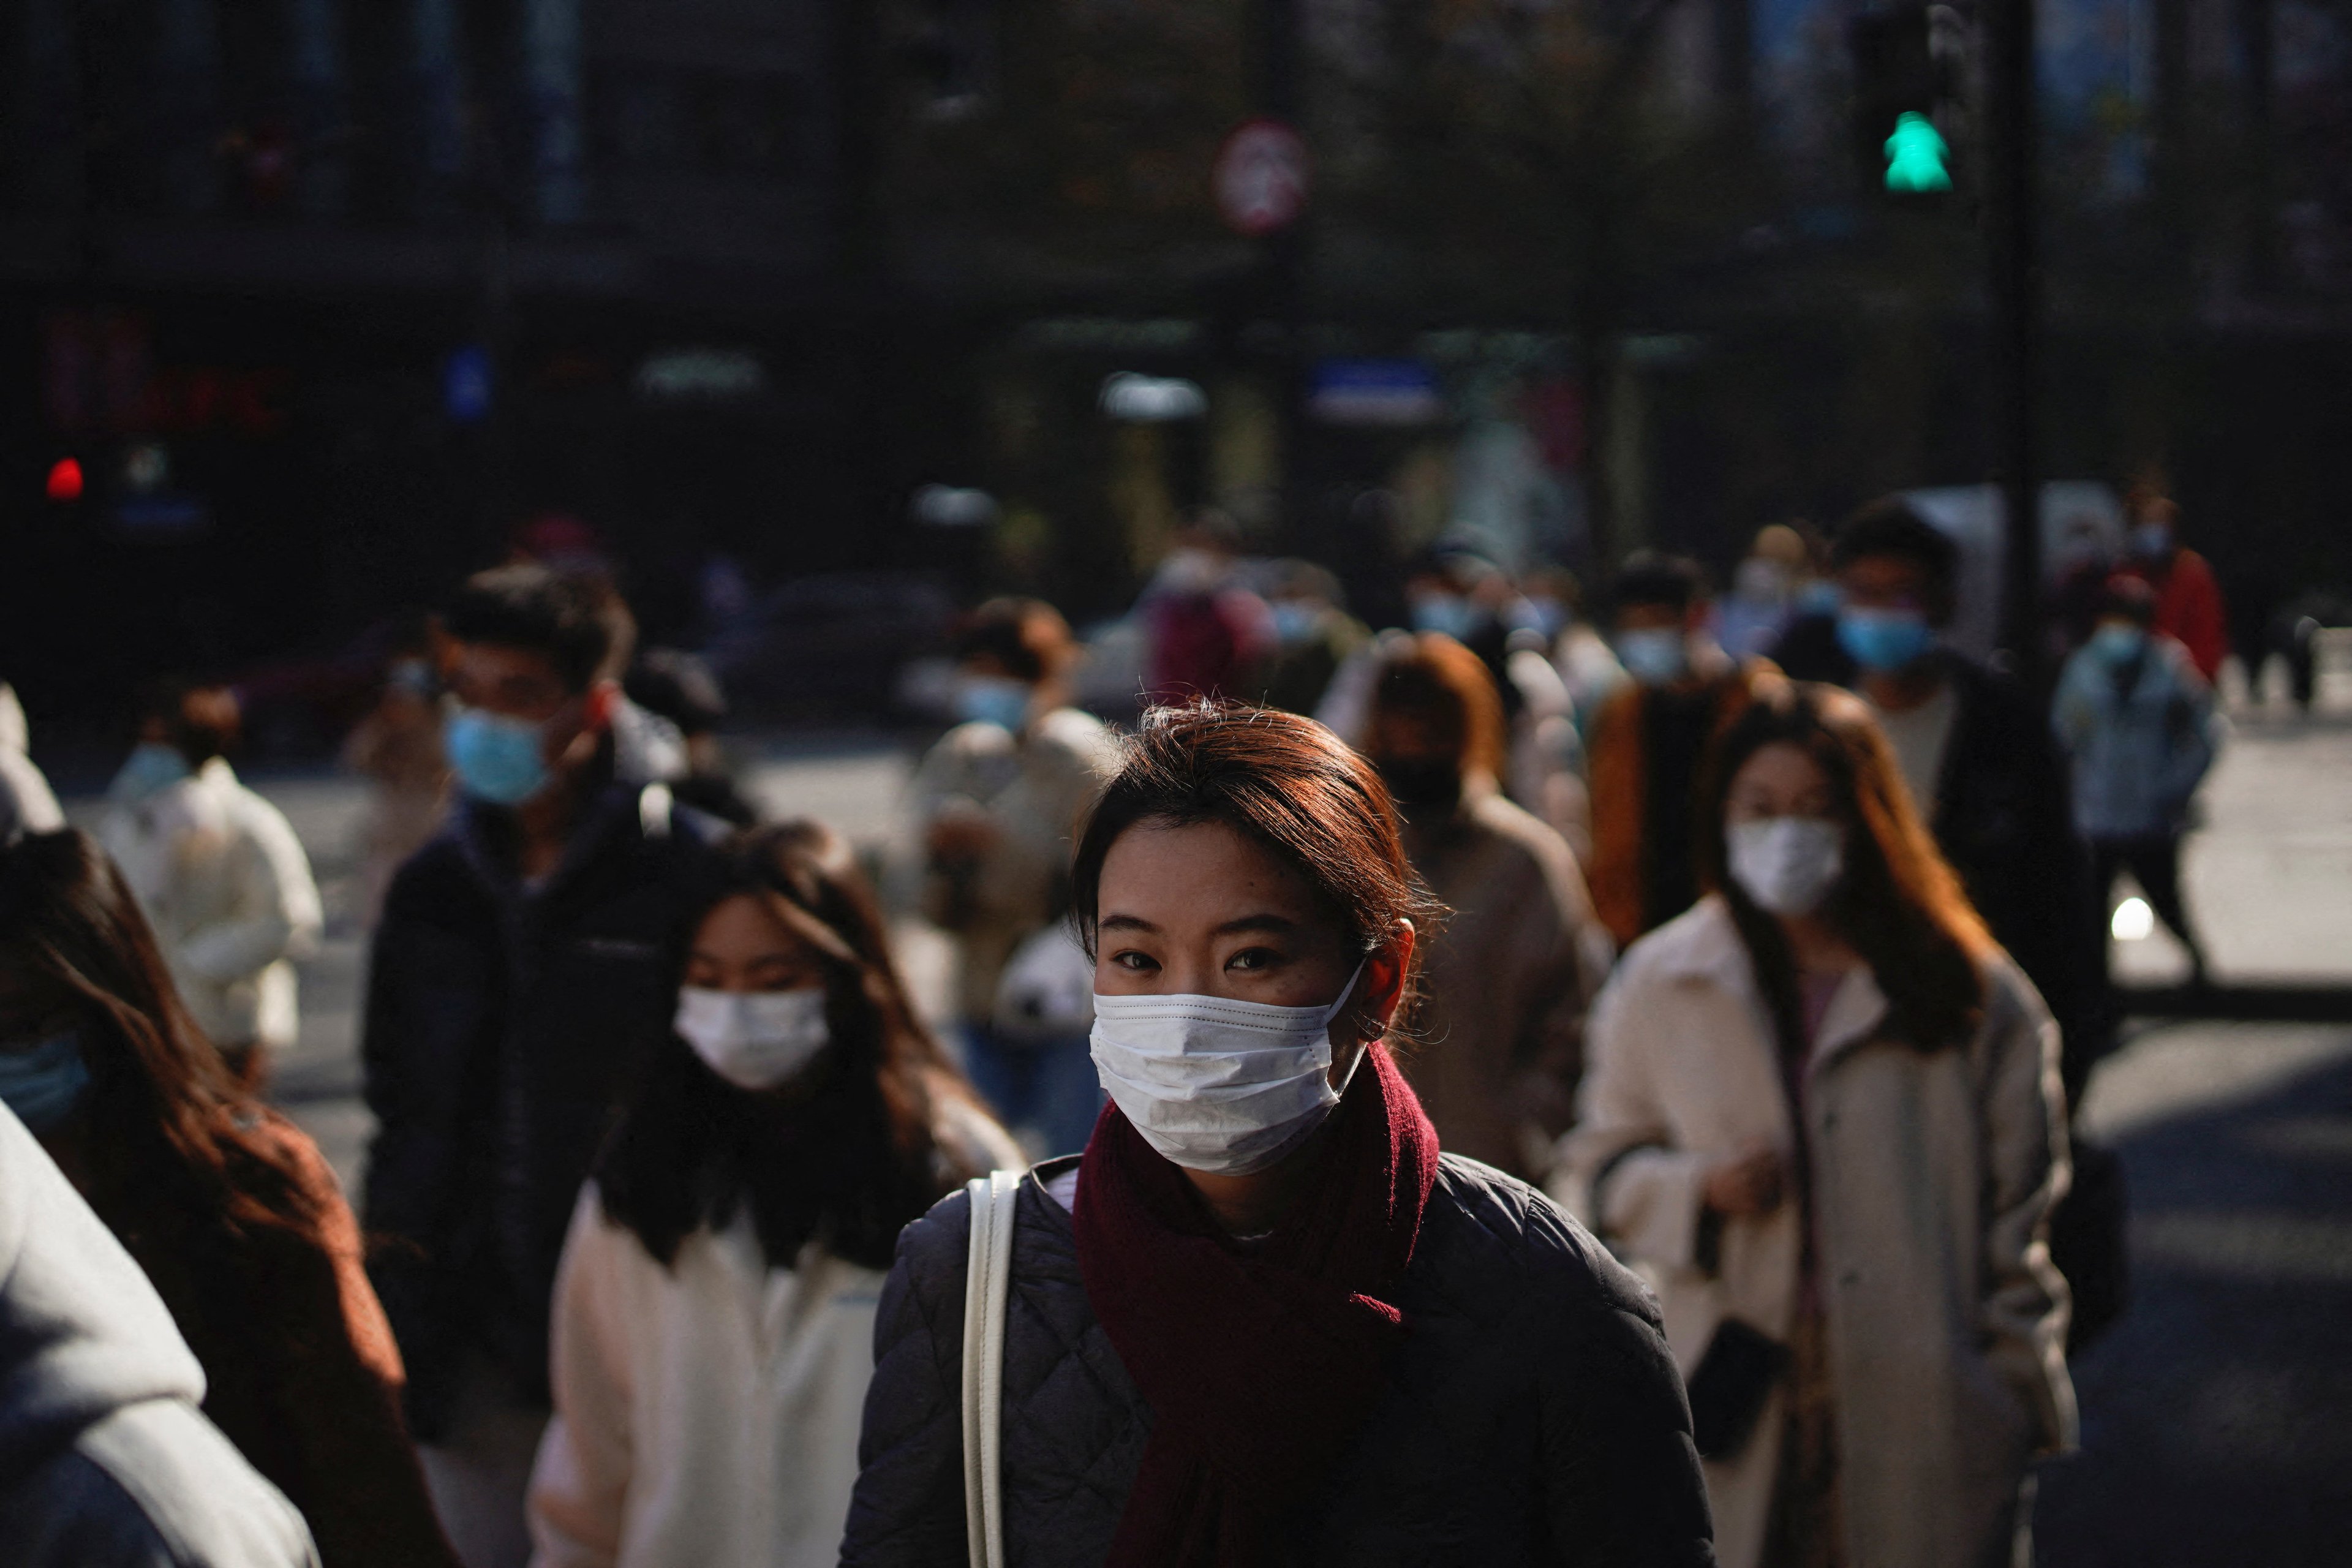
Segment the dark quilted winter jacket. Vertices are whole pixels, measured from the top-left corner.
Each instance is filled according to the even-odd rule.
[[[1444,1158],[1413,1260],[1395,1298],[1412,1331],[1389,1394],[1322,1495],[1302,1499],[1289,1558],[1300,1563],[1375,1565],[1591,1564],[1611,1568],[1712,1564],[1710,1520],[1683,1392],[1647,1292],[1586,1233],[1533,1189],[1469,1160]],[[1102,1563],[1141,1457],[1152,1417],[1087,1305],[1069,1215],[1040,1185],[1069,1163],[1056,1161],[1024,1181],[1019,1198],[1004,1373],[1004,1519],[1008,1568]],[[843,1568],[940,1568],[967,1561],[959,1394],[969,1207],[959,1192],[905,1231],[882,1304]]]

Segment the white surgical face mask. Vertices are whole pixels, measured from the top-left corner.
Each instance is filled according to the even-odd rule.
[[[1092,1053],[1103,1087],[1120,1110],[1154,1150],[1179,1166],[1211,1173],[1248,1174],[1274,1164],[1327,1117],[1341,1098],[1328,1079],[1335,1049],[1328,1031],[1364,971],[1360,964],[1332,1004],[1320,1007],[1286,1007],[1200,994],[1096,995]]]
[[[1806,916],[1818,910],[1842,875],[1844,830],[1840,823],[1818,818],[1779,816],[1732,824],[1726,832],[1730,875],[1759,907],[1779,916]]]
[[[821,985],[772,993],[738,993],[694,987],[681,988],[674,1025],[677,1031],[716,1074],[739,1088],[755,1091],[777,1087],[801,1073],[830,1040],[825,1015],[826,993]]]

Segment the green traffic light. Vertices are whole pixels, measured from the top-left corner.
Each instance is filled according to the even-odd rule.
[[[1884,146],[1888,163],[1884,181],[1888,191],[1908,193],[1945,192],[1953,188],[1947,164],[1949,144],[1927,116],[1913,110],[1902,113]]]

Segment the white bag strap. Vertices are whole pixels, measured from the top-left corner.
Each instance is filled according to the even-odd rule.
[[[970,1221],[961,1380],[961,1408],[969,1551],[971,1568],[1003,1568],[1002,1465],[1003,1384],[1006,1306],[1012,1261],[1014,1218],[1021,1172],[998,1170],[967,1184]]]

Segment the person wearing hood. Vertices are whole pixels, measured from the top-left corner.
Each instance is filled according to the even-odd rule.
[[[1083,1145],[1101,1102],[1086,1048],[1084,1016],[1032,1028],[1007,1005],[1007,980],[1024,954],[1050,963],[1076,953],[1055,926],[1066,909],[1069,852],[1076,825],[1110,770],[1115,746],[1108,728],[1068,701],[1066,677],[1077,652],[1062,616],[1041,600],[1002,598],[979,605],[958,632],[957,710],[961,721],[926,753],[909,787],[915,837],[904,874],[917,883],[919,911],[955,941],[953,1005],[965,1069],[1005,1123],[1037,1140],[1047,1152],[1066,1152]]]
[[[558,1278],[552,1329],[554,1414],[538,1454],[530,1503],[538,1568],[833,1568],[848,1508],[877,1297],[901,1227],[965,1180],[1023,1159],[911,1011],[877,908],[845,838],[803,820],[737,836],[681,934],[676,1014],[576,1209]]]
[[[1643,550],[1626,558],[1616,583],[1616,651],[1633,681],[1610,697],[1591,724],[1589,745],[1593,850],[1588,872],[1595,907],[1613,940],[1622,946],[1689,908],[1698,892],[1692,856],[1692,805],[1707,747],[1744,710],[1767,663],[1736,664],[1706,633],[1708,603],[1704,575],[1695,563]]]
[[[1550,1164],[1551,1143],[1571,1122],[1586,1010],[1608,973],[1614,946],[1595,915],[1575,858],[1559,835],[1501,795],[1496,782],[1504,753],[1502,705],[1485,666],[1466,647],[1440,633],[1384,648],[1364,749],[1397,803],[1410,863],[1435,897],[1454,911],[1441,930],[1424,934],[1422,995],[1410,1026],[1427,1047],[1406,1052],[1400,1061],[1446,1149],[1528,1179],[1540,1179]]]
[[[142,721],[140,741],[111,785],[100,839],[126,873],[170,963],[176,986],[197,1023],[243,1081],[258,1086],[266,1077],[270,1055],[294,1046],[300,1029],[296,961],[312,953],[323,931],[323,910],[307,855],[281,811],[238,779],[226,757],[239,738],[240,705],[228,688],[166,685]]]
[[[64,825],[63,814],[44,775],[29,756],[28,723],[12,686],[0,680],[0,845],[20,833],[48,831]]]
[[[72,829],[23,837],[0,853],[0,1100],[40,1142],[146,1276],[203,1372],[202,1408],[238,1450],[302,1512],[327,1568],[436,1568],[454,1561],[438,1528],[399,1410],[404,1368],[362,1264],[360,1233],[331,1169],[310,1139],[234,1080],[176,994],[154,939],[121,875],[87,834]]]
[[[149,1281],[7,1106],[0,1100],[0,1538],[12,1568],[318,1568],[319,1557],[301,1517],[199,1410],[205,1378]]]
[[[409,1371],[407,1407],[439,1512],[467,1568],[512,1568],[529,1555],[523,1497],[548,1405],[548,1313],[558,1260],[577,1194],[628,1086],[672,1015],[667,946],[721,825],[671,800],[667,784],[643,781],[644,752],[617,735],[618,681],[634,633],[625,607],[604,584],[520,563],[471,577],[446,605],[448,710],[444,736],[457,795],[443,830],[395,874],[373,942],[361,1039],[365,1093],[378,1127],[368,1154],[365,1225],[380,1245],[370,1264]]]
[[[2095,632],[2064,667],[2053,702],[2054,731],[2073,761],[2074,820],[2091,847],[2094,888],[2103,911],[2118,873],[2128,868],[2157,914],[2181,942],[2190,959],[2192,985],[2205,984],[2204,951],[2191,928],[2180,889],[2180,849],[2195,793],[2216,756],[2221,723],[2214,712],[2212,695],[2183,645],[2155,630],[2158,598],[2144,580],[2120,575],[2112,581]]]

